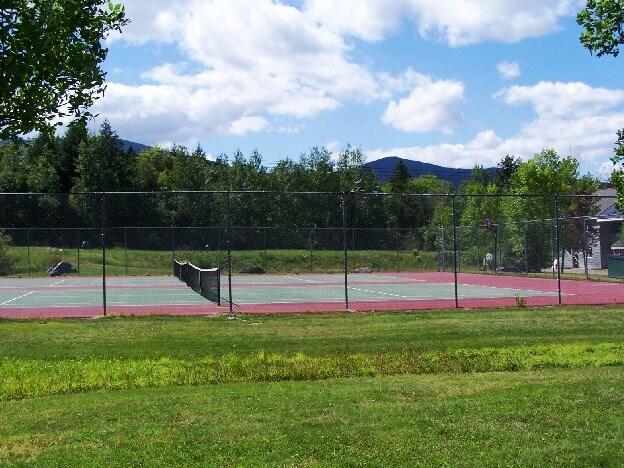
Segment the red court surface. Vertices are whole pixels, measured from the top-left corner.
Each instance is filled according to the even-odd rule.
[[[320,275],[237,275],[232,278],[232,308],[234,313],[272,314],[345,311],[343,274]],[[17,319],[56,318],[87,318],[101,316],[103,312],[102,278],[63,277],[30,279],[12,278],[0,279],[0,317]],[[350,298],[348,310],[361,312],[446,309],[455,307],[455,287],[453,273],[406,273],[350,274],[347,290]],[[172,276],[156,277],[107,277],[107,314],[112,315],[208,315],[225,314],[229,312],[227,276],[221,280],[221,306],[209,302]],[[517,306],[519,297],[529,306],[545,306],[559,304],[559,297],[556,280],[548,278],[533,278],[518,276],[462,273],[458,275],[459,308],[506,307]],[[624,284],[582,280],[561,280],[561,304],[574,305],[624,304]]]

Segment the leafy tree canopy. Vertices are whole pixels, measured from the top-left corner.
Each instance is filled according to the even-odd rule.
[[[624,2],[621,0],[588,0],[585,8],[577,15],[577,21],[584,29],[580,38],[581,43],[592,53],[600,57],[604,55],[611,55],[615,57],[619,54],[619,49],[620,45],[624,44],[624,32],[623,28],[624,20]]]
[[[90,114],[86,110],[105,90],[105,74],[101,68],[108,51],[102,44],[102,40],[110,31],[119,30],[127,23],[123,7],[104,0],[13,0],[0,6],[0,106],[0,140],[17,138],[32,131],[48,131],[54,119],[66,117],[86,117]]]
[[[587,0],[586,8],[578,14],[577,21],[584,29],[580,38],[581,42],[591,53],[601,57],[605,55],[618,56],[620,47],[624,42],[624,0]],[[612,182],[618,191],[618,202],[620,209],[624,209],[624,174],[621,165],[624,160],[624,130],[619,130],[612,162],[616,169],[612,175]]]

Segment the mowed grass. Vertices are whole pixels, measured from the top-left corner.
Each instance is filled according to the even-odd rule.
[[[0,321],[0,463],[12,466],[425,466],[622,466],[624,455],[624,308],[553,308],[451,312],[238,317],[237,321],[223,318],[111,318],[102,320]]]
[[[624,458],[624,374],[620,368],[560,369],[531,372],[405,376],[342,379],[314,382],[248,383],[193,387],[173,387],[113,392],[99,392],[0,403],[0,461],[9,466],[433,466],[621,466]]]
[[[351,314],[345,313],[288,315],[284,316],[240,315],[236,321],[222,317],[152,317],[148,318],[116,317],[94,320],[30,320],[18,321],[0,320],[0,358],[39,359],[49,361],[86,358],[155,359],[166,357],[177,359],[193,359],[208,356],[217,357],[234,353],[243,356],[262,352],[290,355],[301,353],[311,356],[327,356],[410,351],[419,352],[467,349],[515,347],[527,345],[624,343],[624,307],[568,307],[405,313]]]

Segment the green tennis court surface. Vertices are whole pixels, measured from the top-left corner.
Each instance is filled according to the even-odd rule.
[[[352,274],[345,289],[344,274],[297,275],[241,275],[232,277],[232,303],[234,311],[247,312],[270,312],[272,307],[278,312],[300,312],[320,310],[339,310],[345,308],[345,294],[359,310],[407,309],[445,305],[447,301],[454,301],[455,291],[452,275],[444,273],[407,273],[403,274]],[[0,316],[11,317],[73,316],[90,316],[102,314],[104,300],[102,278],[68,277],[27,279],[13,278],[0,280]],[[227,275],[221,278],[221,307],[206,299],[173,276],[149,277],[106,277],[106,304],[108,313],[139,314],[212,314],[229,310],[229,281]],[[457,292],[460,300],[480,300],[513,299],[517,296],[528,298],[546,298],[551,303],[556,295],[549,280],[543,280],[537,285],[533,279],[533,286],[523,288],[507,284],[503,287],[481,284],[461,283]],[[465,275],[473,278],[486,275]]]

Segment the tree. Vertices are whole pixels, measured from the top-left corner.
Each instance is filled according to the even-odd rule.
[[[13,139],[32,131],[48,131],[55,118],[89,116],[85,110],[103,93],[105,76],[101,66],[108,52],[101,41],[108,33],[115,30],[119,31],[127,23],[123,7],[119,4],[108,3],[107,9],[103,8],[106,0],[14,0],[8,4],[4,1],[0,9],[0,102],[0,139]]]
[[[392,176],[389,178],[390,191],[394,193],[405,193],[410,180],[410,176],[409,171],[403,160],[399,159],[393,170]]]
[[[36,192],[52,193],[61,191],[60,181],[57,164],[59,156],[58,143],[56,138],[46,133],[42,133],[29,145],[26,151],[26,179],[29,191]]]
[[[173,166],[173,160],[172,153],[168,150],[157,147],[148,148],[140,152],[137,157],[135,177],[135,183],[137,188],[142,191],[150,192],[172,190],[169,182],[170,176]]]
[[[500,191],[504,191],[508,190],[510,181],[512,177],[517,171],[520,166],[521,160],[510,155],[506,155],[498,164],[495,178],[495,182]]]
[[[581,43],[592,53],[600,57],[604,55],[611,55],[615,57],[619,54],[619,46],[624,44],[624,5],[622,0],[587,0],[586,8],[581,11],[577,16],[577,23],[584,28],[580,38]]]
[[[0,192],[4,193],[11,192],[20,192],[27,191],[26,187],[24,166],[22,154],[23,150],[21,144],[15,142],[0,144]]]
[[[586,8],[578,14],[577,21],[584,29],[580,38],[581,43],[592,53],[600,57],[605,55],[618,56],[620,46],[624,44],[624,2],[620,0],[587,0]],[[618,204],[620,209],[624,209],[624,175],[621,164],[624,160],[624,130],[619,130],[618,136],[612,161],[615,169],[612,176],[612,182],[617,189],[618,197]]]
[[[132,178],[135,161],[129,159],[117,134],[113,131],[108,122],[104,122],[98,134],[80,145],[76,168],[77,176],[75,186],[75,190],[86,192],[113,191],[120,191],[131,190]]]
[[[510,248],[517,257],[524,256],[525,235],[529,236],[531,248],[525,261],[529,263],[529,268],[539,269],[551,263],[555,253],[553,236],[555,224],[555,208],[558,208],[558,215],[560,219],[584,216],[592,216],[596,214],[595,200],[590,197],[578,199],[563,196],[558,198],[558,207],[555,206],[554,194],[567,194],[588,195],[593,194],[598,187],[597,181],[589,175],[581,175],[579,161],[572,157],[560,157],[553,149],[545,149],[526,162],[521,162],[509,183],[509,192],[520,196],[516,197],[507,197],[502,200],[502,206],[505,217],[514,227],[508,238],[512,245]],[[570,249],[580,242],[574,234],[566,235],[568,223],[562,221],[561,230],[562,248],[567,242]],[[570,230],[575,227],[569,223]]]
[[[78,151],[80,144],[87,141],[88,135],[86,124],[83,120],[78,120],[71,123],[67,128],[63,137],[60,138],[58,152],[59,152],[57,165],[59,178],[60,178],[61,191],[66,193],[71,191],[76,174],[76,162],[78,158]]]

